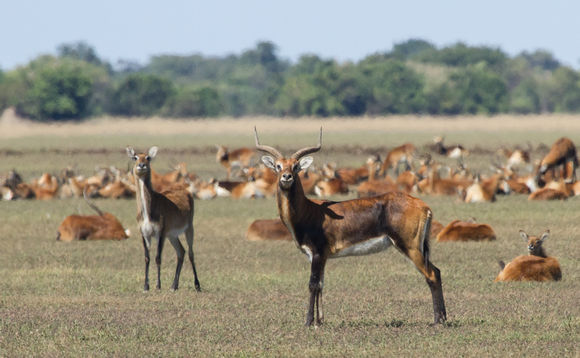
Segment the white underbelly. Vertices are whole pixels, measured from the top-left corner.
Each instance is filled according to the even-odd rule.
[[[345,248],[331,255],[330,258],[334,258],[350,256],[354,256],[367,255],[377,253],[385,250],[389,248],[392,244],[391,239],[387,235],[379,237],[371,238],[362,242],[356,244]]]

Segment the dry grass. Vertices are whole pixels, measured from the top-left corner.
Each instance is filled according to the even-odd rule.
[[[580,238],[578,232],[579,199],[547,203],[529,203],[524,196],[509,196],[490,204],[462,204],[454,198],[424,197],[440,222],[473,216],[493,226],[499,240],[487,243],[433,243],[433,261],[442,271],[449,320],[446,325],[431,328],[432,310],[428,287],[414,268],[396,250],[361,258],[346,258],[328,262],[325,286],[326,325],[317,329],[303,327],[307,300],[308,262],[292,243],[245,242],[243,233],[253,219],[276,217],[276,205],[274,199],[233,201],[228,199],[196,202],[196,261],[203,292],[196,294],[190,267],[185,265],[178,293],[168,292],[175,266],[175,255],[170,245],[166,245],[162,268],[162,290],[143,294],[143,249],[138,236],[122,242],[55,242],[55,229],[65,216],[77,211],[89,213],[82,200],[0,202],[0,297],[0,356],[321,356],[577,356],[580,327]],[[264,133],[263,143],[278,144],[289,150],[312,141],[321,122],[328,131],[322,152],[316,155],[317,164],[326,160],[362,164],[365,150],[407,141],[421,145],[429,143],[431,136],[442,131],[468,147],[481,146],[489,150],[470,158],[483,169],[497,143],[525,144],[528,139],[548,144],[558,135],[570,135],[578,143],[575,132],[559,129],[553,122],[563,121],[575,129],[574,117],[539,119],[529,119],[544,123],[549,132],[525,128],[468,132],[468,128],[446,127],[444,119],[411,120],[414,128],[401,126],[395,134],[385,125],[405,119],[365,120],[358,123],[376,123],[377,127],[357,127],[355,120],[288,120],[283,122],[267,119],[222,120],[214,122],[169,122],[157,119],[147,123],[176,128],[137,134],[128,129],[144,122],[127,120],[99,120],[114,128],[114,135],[76,128],[63,143],[64,132],[54,129],[26,132],[17,137],[5,136],[5,127],[0,128],[0,173],[11,168],[23,168],[29,178],[44,168],[56,173],[70,160],[88,172],[96,165],[125,165],[124,144],[146,147],[154,143],[161,147],[156,167],[164,170],[171,161],[187,161],[188,167],[204,176],[224,174],[210,149],[216,139],[234,145],[252,145],[251,128],[255,122]],[[552,233],[546,245],[548,253],[558,258],[563,270],[563,281],[555,283],[492,283],[499,269],[497,260],[508,260],[525,252],[525,246],[516,231],[521,228],[536,234],[549,227]],[[96,200],[102,210],[113,212],[133,233],[137,233],[133,200]],[[359,145],[362,153],[337,150],[346,143]],[[92,153],[79,151],[89,146],[107,150]],[[201,123],[216,132],[195,132]]]

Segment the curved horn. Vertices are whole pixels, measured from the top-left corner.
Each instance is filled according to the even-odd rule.
[[[97,212],[99,216],[103,216],[103,212],[92,202],[89,200],[86,192],[87,186],[85,186],[83,190],[83,196],[85,200],[90,207]]]
[[[310,154],[318,151],[321,149],[322,141],[322,126],[320,129],[320,133],[319,142],[317,146],[313,147],[307,147],[299,150],[292,155],[291,158],[298,159],[308,154]]]
[[[257,131],[256,127],[254,127],[255,137],[255,144],[257,149],[264,152],[268,153],[272,155],[277,159],[282,158],[283,156],[278,150],[270,146],[262,145],[259,142]]]

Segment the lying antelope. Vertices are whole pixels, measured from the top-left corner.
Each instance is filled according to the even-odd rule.
[[[462,146],[458,144],[449,146],[445,146],[443,143],[444,141],[444,137],[437,136],[433,140],[434,143],[432,149],[439,154],[446,156],[453,159],[460,159],[469,154],[468,150],[467,150]]]
[[[137,188],[136,192],[137,212],[137,218],[145,252],[145,277],[144,290],[149,291],[149,265],[150,259],[149,252],[152,239],[156,239],[158,243],[156,260],[157,268],[157,289],[161,289],[160,271],[163,246],[166,236],[177,253],[177,266],[171,290],[178,290],[180,272],[183,264],[185,251],[177,236],[185,232],[189,258],[193,269],[195,289],[200,292],[200,287],[194,262],[193,242],[194,236],[193,218],[194,212],[194,203],[192,194],[184,186],[183,188],[175,186],[170,189],[160,193],[153,190],[151,179],[151,162],[156,156],[158,148],[154,146],[150,148],[147,154],[136,154],[133,148],[129,147],[126,150],[129,157],[134,161],[133,174],[136,179]]]
[[[93,203],[88,199],[86,193],[84,193],[85,202],[99,215],[71,215],[65,218],[58,228],[56,240],[61,241],[86,240],[105,240],[109,239],[116,240],[120,240],[127,239],[130,235],[130,231],[124,229],[122,225],[116,217],[109,213],[104,213]]]
[[[546,230],[539,238],[536,236],[529,236],[522,230],[520,230],[520,235],[524,241],[528,243],[528,251],[529,255],[525,255],[519,256],[506,265],[500,260],[500,266],[502,269],[496,278],[494,282],[503,281],[561,281],[562,273],[557,259],[547,255],[542,245],[549,235],[549,230]]]
[[[290,233],[286,227],[279,218],[275,219],[262,219],[256,220],[250,224],[246,232],[246,239],[249,241],[266,241],[281,240],[288,241],[292,240]]]
[[[454,220],[442,229],[436,236],[437,242],[452,241],[491,241],[496,239],[495,231],[487,224],[480,224],[473,222],[469,222],[457,220]]]
[[[571,183],[576,180],[575,173],[576,169],[578,166],[578,161],[575,144],[568,138],[564,137],[557,140],[552,146],[549,152],[541,161],[536,172],[536,181],[538,185],[543,186],[543,182],[547,181],[543,177],[549,170],[553,170],[561,165],[563,166],[564,178],[567,183]]]
[[[226,168],[227,172],[227,179],[229,180],[231,175],[231,171],[233,167],[238,167],[243,168],[249,166],[252,159],[255,154],[255,151],[249,148],[241,148],[230,151],[227,147],[220,145],[216,145],[217,150],[216,157],[216,161]]]
[[[262,157],[263,163],[278,174],[277,202],[280,218],[288,229],[296,245],[308,258],[311,264],[311,270],[309,286],[310,295],[306,326],[323,324],[322,294],[326,261],[330,258],[371,254],[382,251],[393,245],[414,263],[416,267],[424,276],[431,291],[434,311],[434,323],[442,323],[447,319],[441,280],[440,270],[429,261],[429,235],[432,213],[429,207],[421,200],[400,192],[391,192],[375,197],[339,202],[309,199],[305,196],[298,173],[308,168],[313,163],[313,158],[306,155],[320,151],[322,142],[322,127],[318,146],[299,149],[287,159],[277,149],[259,143],[257,131],[254,127],[256,147],[260,151],[270,154]]]

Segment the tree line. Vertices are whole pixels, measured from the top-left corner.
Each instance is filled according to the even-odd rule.
[[[0,71],[0,110],[13,106],[19,115],[38,120],[77,120],[106,114],[124,116],[202,117],[260,115],[289,116],[342,116],[408,114],[454,115],[469,114],[580,112],[580,73],[562,64],[548,51],[523,52],[511,58],[499,48],[467,45],[461,42],[441,49],[422,39],[411,39],[394,45],[390,51],[372,54],[357,62],[340,62],[306,53],[294,63],[278,57],[276,45],[270,42],[258,42],[254,48],[224,57],[165,55],[153,56],[146,65],[122,60],[114,66],[100,58],[93,47],[84,42],[61,44],[54,55],[41,55],[25,65],[9,71]]]

